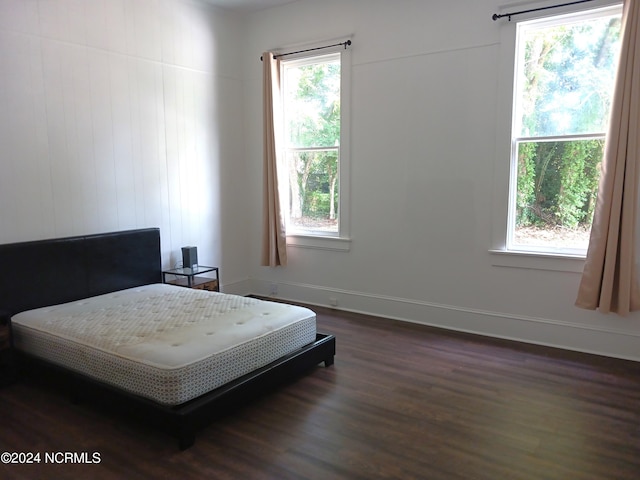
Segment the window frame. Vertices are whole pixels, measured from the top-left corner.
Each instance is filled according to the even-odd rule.
[[[311,64],[324,57],[334,57],[339,55],[340,67],[340,139],[338,147],[338,224],[338,233],[318,231],[290,229],[288,215],[288,202],[281,202],[287,206],[286,237],[288,246],[312,248],[316,249],[345,251],[350,249],[350,157],[350,134],[351,64],[350,49],[338,45],[317,51],[289,54],[281,59],[280,65],[282,82],[284,87],[284,71],[287,65],[300,65]],[[322,47],[322,44],[305,46],[302,50],[311,50]],[[288,185],[288,174],[282,176],[280,180]],[[284,111],[284,94],[281,105]],[[283,150],[288,150],[283,143]],[[288,199],[288,192],[284,197]],[[284,153],[283,159],[287,157]]]
[[[517,170],[514,166],[515,151],[519,137],[515,135],[516,121],[516,107],[515,90],[517,85],[518,25],[527,22],[547,19],[551,22],[560,21],[562,16],[573,14],[582,15],[592,13],[596,15],[603,10],[623,9],[620,0],[597,0],[585,4],[569,5],[549,10],[526,13],[511,21],[504,20],[500,26],[500,43],[496,143],[496,154],[494,162],[494,175],[493,218],[491,244],[492,265],[576,272],[582,272],[586,250],[565,248],[550,248],[518,245],[515,249],[511,241],[514,220],[511,207],[515,199],[515,189],[517,185]],[[523,5],[523,10],[553,4],[550,2],[540,3]],[[583,135],[559,136],[563,140],[580,137]]]

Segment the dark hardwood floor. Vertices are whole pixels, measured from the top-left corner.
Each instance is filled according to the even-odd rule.
[[[0,452],[52,452],[99,453],[100,464],[58,463],[22,465],[0,463],[0,479],[78,479],[190,479],[386,479],[640,479],[640,364],[449,332],[377,318],[316,308],[319,330],[337,335],[336,364],[328,368],[320,367],[296,381],[253,400],[199,432],[194,447],[180,453],[173,438],[89,404],[71,404],[63,393],[27,379],[0,390]]]

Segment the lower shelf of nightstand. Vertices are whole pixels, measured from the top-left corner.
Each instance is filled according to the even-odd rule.
[[[219,291],[219,287],[218,280],[213,278],[205,277],[197,277],[192,279],[191,288],[200,289],[210,291]],[[169,284],[185,287],[189,287],[187,278],[177,278],[177,279],[165,282]]]

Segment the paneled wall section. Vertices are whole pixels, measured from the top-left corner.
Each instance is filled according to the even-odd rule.
[[[164,263],[173,266],[178,260],[181,245],[198,245],[202,261],[219,265],[224,261],[221,251],[223,231],[232,238],[243,235],[231,230],[242,226],[222,225],[220,185],[225,179],[242,175],[241,144],[219,132],[239,123],[241,113],[230,106],[241,103],[236,57],[231,51],[237,43],[236,18],[202,3],[167,0],[0,0],[0,243],[153,226],[161,227]],[[236,264],[228,274],[242,278],[244,269]],[[221,166],[223,150],[228,165]],[[243,257],[230,251],[230,258]]]

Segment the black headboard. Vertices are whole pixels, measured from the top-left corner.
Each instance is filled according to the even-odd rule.
[[[150,228],[81,236],[0,245],[0,313],[12,315],[30,309],[67,302],[137,286],[161,282],[160,231],[156,228]]]

